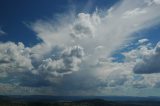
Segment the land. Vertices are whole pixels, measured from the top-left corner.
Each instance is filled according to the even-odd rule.
[[[106,97],[72,97],[53,97],[48,96],[44,97],[38,96],[24,96],[26,97],[20,96],[0,96],[0,106],[160,106],[160,102],[158,97],[158,99],[152,98],[154,99],[148,98],[139,98],[139,99],[135,97],[136,98],[131,98],[125,99],[127,97],[124,97],[124,99],[118,97],[119,99],[113,100],[112,101],[110,96],[110,98],[108,97],[109,100],[103,98],[108,98]],[[113,96],[112,98],[114,98]]]

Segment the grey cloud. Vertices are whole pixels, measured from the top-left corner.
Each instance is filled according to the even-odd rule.
[[[20,43],[16,44],[12,42],[9,42],[5,43],[1,43],[0,46],[0,66],[1,82],[8,83],[16,83],[22,86],[33,86],[31,87],[38,86],[36,87],[43,86],[48,86],[53,84],[55,83],[58,78],[55,77],[58,76],[62,76],[65,74],[69,74],[73,72],[73,71],[77,71],[79,70],[79,66],[81,63],[84,56],[84,52],[83,48],[79,46],[75,46],[61,49],[63,48],[56,47],[51,50],[50,53],[45,54],[42,56],[42,60],[37,61],[36,62],[34,57],[33,59],[33,51],[31,51],[31,48],[28,48],[23,45],[23,43]],[[55,81],[50,81],[50,79],[54,79]]]
[[[123,86],[127,80],[128,79],[124,77],[122,78],[114,78],[113,80],[109,81],[107,82],[109,82],[108,85],[110,87],[112,87]]]
[[[133,73],[142,74],[147,74],[156,73],[160,73],[160,64],[159,66],[160,60],[160,41],[149,55],[143,57],[142,60],[143,61],[138,62],[135,66],[133,70],[135,72]]]
[[[136,83],[131,86],[134,88],[141,89],[149,87],[147,85],[138,83]]]
[[[78,46],[74,46],[74,47],[63,49],[65,50],[61,51],[59,58],[55,59],[54,58],[50,58],[43,60],[42,64],[38,66],[40,67],[37,69],[41,70],[39,71],[42,72],[54,75],[56,76],[61,75],[72,73],[73,71],[77,71],[79,70],[79,66],[81,62],[84,55],[84,52],[82,47]]]
[[[30,94],[35,95],[39,95],[40,94],[44,95],[49,94],[47,95],[54,94],[56,94],[52,91],[51,90],[51,89],[47,87],[37,87],[39,88],[35,87],[30,88],[32,87],[25,87],[17,85],[12,84],[0,83],[0,90],[1,90],[0,94],[3,95],[32,95]]]
[[[40,75],[36,75],[31,73],[24,72],[26,73],[18,73],[16,74],[18,77],[14,79],[20,80],[16,82],[19,82],[19,86],[34,87],[48,87],[54,84],[55,83],[48,81],[45,77],[44,79],[45,76]]]
[[[147,2],[149,6],[156,4],[156,5],[160,5],[160,0],[146,0],[146,4]]]
[[[156,88],[160,88],[160,81],[158,80],[154,85],[153,87]]]

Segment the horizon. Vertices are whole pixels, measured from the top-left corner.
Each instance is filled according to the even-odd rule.
[[[46,97],[44,96],[49,97],[127,97],[132,98],[133,97],[134,98],[138,97],[139,98],[151,98],[149,97],[153,98],[151,97],[156,98],[160,98],[160,96],[122,96],[124,95],[120,96],[116,96],[112,95],[104,96],[99,95],[99,96],[98,95],[94,96],[70,96],[66,95],[68,96],[62,95],[63,96],[49,95],[0,95],[1,96],[23,96],[21,97],[25,96],[23,97],[28,96],[28,97],[31,96],[40,96],[44,97],[42,96]]]
[[[36,1],[28,0],[14,0],[0,0],[0,15],[1,13],[0,22],[0,95],[15,95],[30,96],[34,95],[49,96],[107,96],[113,96],[118,97],[122,96],[127,97],[160,97],[160,26],[160,0],[97,0],[35,0]]]

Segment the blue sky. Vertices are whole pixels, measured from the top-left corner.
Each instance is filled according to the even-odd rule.
[[[159,64],[160,62],[160,14],[158,11],[160,8],[160,0],[135,0],[133,3],[133,0],[65,0],[28,0],[24,1],[18,0],[0,0],[0,15],[0,66],[0,94],[15,95],[58,95],[73,96],[77,95],[81,96],[94,95],[100,96],[101,95],[106,96],[110,95],[119,96],[160,96],[160,76],[159,78],[160,68]]]
[[[34,22],[35,21],[39,19],[45,19],[54,18],[54,15],[61,14],[62,14],[71,10],[74,9],[78,12],[76,13],[83,12],[93,12],[97,6],[98,9],[99,8],[108,8],[118,0],[107,1],[103,0],[100,2],[99,2],[95,0],[80,0],[82,1],[76,0],[61,0],[63,1],[55,0],[46,0],[48,1],[43,0],[39,0],[31,1],[33,0],[24,1],[18,0],[14,1],[8,0],[2,0],[0,5],[1,9],[0,11],[1,15],[0,20],[0,25],[3,30],[7,32],[6,36],[0,38],[1,41],[8,41],[23,42],[25,45],[30,46],[35,44],[38,42],[39,42],[36,38],[35,33],[30,30],[25,24],[26,23]],[[87,8],[82,8],[82,7],[86,7]],[[31,44],[27,43],[30,42]]]

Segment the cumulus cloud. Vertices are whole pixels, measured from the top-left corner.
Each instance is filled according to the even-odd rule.
[[[71,28],[71,36],[76,38],[79,39],[85,39],[85,37],[87,37],[91,38],[95,36],[94,33],[95,35],[95,27],[99,24],[101,20],[99,16],[95,13],[92,15],[83,13],[79,13],[81,14],[78,14],[78,17],[75,22],[74,22],[72,27]]]
[[[147,57],[152,53],[153,49],[152,44],[148,42],[149,43],[144,44],[139,42],[140,41],[142,40],[143,42],[143,39],[142,39],[138,40],[138,42],[139,45],[136,47],[138,48],[132,49],[129,51],[121,53],[125,56],[125,61],[129,61],[128,62],[132,61],[136,62],[141,61],[139,60],[145,57]]]
[[[138,43],[141,44],[147,43],[149,40],[145,38],[143,39],[138,40]]]
[[[10,73],[14,72],[29,71],[33,68],[30,57],[30,50],[29,48],[25,48],[23,44],[21,43],[16,44],[12,42],[7,42],[9,43],[1,43],[0,46],[0,71],[2,72],[6,72]]]
[[[58,17],[58,21],[56,23],[51,20],[39,20],[34,22],[30,25],[31,29],[35,32],[37,37],[43,41],[37,44],[32,47],[26,47],[21,43],[16,44],[12,42],[4,43],[0,43],[0,65],[1,79],[5,78],[10,81],[7,83],[12,83],[16,84],[20,86],[38,87],[43,86],[50,86],[58,95],[69,94],[89,94],[93,95],[92,91],[103,94],[104,91],[109,88],[119,88],[123,87],[125,88],[129,87],[136,88],[144,88],[149,86],[152,87],[158,85],[158,76],[157,79],[151,79],[151,77],[145,76],[140,75],[140,76],[134,74],[132,70],[136,73],[142,73],[141,69],[154,69],[155,72],[159,69],[158,64],[153,63],[158,62],[160,59],[155,57],[159,56],[159,43],[154,49],[148,45],[146,47],[148,40],[146,39],[139,40],[138,44],[138,48],[122,53],[123,56],[125,57],[124,62],[113,62],[114,57],[111,57],[112,53],[116,50],[122,47],[123,44],[126,44],[134,38],[135,32],[148,28],[160,23],[160,14],[158,11],[160,8],[156,2],[150,5],[143,0],[135,0],[134,2],[131,0],[122,0],[108,10],[101,11],[97,9],[96,11],[90,14],[90,13],[67,14],[67,16],[63,15],[63,17]],[[152,72],[147,70],[146,70],[143,72]],[[140,68],[142,67],[146,67],[146,64],[147,68]],[[153,66],[147,64],[153,64]],[[16,77],[12,77],[16,74]],[[154,82],[154,86],[151,82]]]
[[[160,57],[159,59],[160,55],[160,42],[158,42],[155,48],[152,50],[151,51],[149,54],[141,58],[143,59],[139,61],[134,68],[134,72],[138,74],[146,74],[155,73],[159,73],[160,71],[160,66],[159,65],[160,61]]]
[[[79,66],[81,62],[84,55],[84,53],[83,48],[78,46],[75,46],[71,48],[68,48],[64,50],[59,54],[58,58],[56,57],[57,58],[52,57],[54,58],[50,58],[43,60],[42,64],[38,67],[38,71],[39,70],[43,72],[48,74],[52,74],[56,76],[61,75],[68,74],[72,72],[73,71],[77,71],[79,70]]]
[[[40,50],[44,47],[38,49],[43,54],[43,52],[50,51],[55,46],[70,46],[79,45],[83,47],[86,52],[87,55],[89,55],[88,59],[88,63],[92,64],[91,65],[95,64],[98,59],[103,57],[110,56],[113,51],[120,47],[120,45],[127,43],[128,40],[130,40],[132,35],[136,32],[142,29],[144,29],[157,24],[160,20],[159,19],[160,14],[156,12],[160,7],[154,5],[148,6],[143,0],[141,1],[136,0],[134,3],[130,0],[126,0],[128,1],[122,1],[116,5],[112,6],[110,9],[103,12],[102,13],[97,10],[92,14],[84,13],[80,13],[75,16],[70,15],[70,18],[66,17],[60,18],[62,17],[58,17],[58,24],[56,24],[52,21],[39,20],[36,22],[31,24],[31,28],[37,33],[37,37],[38,37],[43,40],[43,44],[39,44],[46,46],[47,50],[44,51]],[[95,47],[99,47],[97,46],[103,46],[103,49],[99,51],[95,51]],[[126,14],[132,16],[126,16]],[[36,48],[37,50],[36,46],[33,48]]]

